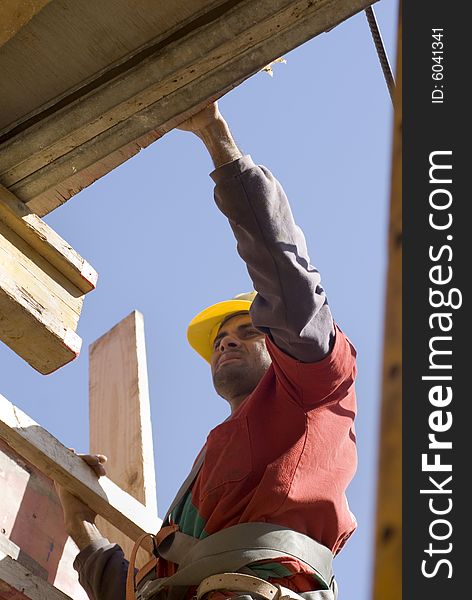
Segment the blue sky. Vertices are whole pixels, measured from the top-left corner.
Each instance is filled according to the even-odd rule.
[[[188,322],[201,308],[252,288],[246,269],[236,252],[231,229],[212,201],[211,161],[201,142],[189,133],[173,131],[45,217],[46,221],[100,272],[97,289],[86,296],[78,331],[84,342],[79,358],[50,376],[39,375],[5,346],[0,344],[1,393],[66,444],[84,452],[88,447],[88,345],[136,308],[144,314],[155,455],[159,514],[163,515],[211,428],[228,416],[227,404],[214,393],[207,365],[188,346],[185,333]],[[386,241],[390,180],[391,134],[393,111],[364,13],[359,14],[284,56],[287,63],[274,65],[274,77],[260,72],[219,101],[220,107],[241,149],[273,172],[285,188],[296,220],[305,232],[312,263],[319,269],[334,317],[358,349],[358,417],[356,421],[359,458],[358,472],[348,490],[349,505],[359,521],[358,529],[334,563],[340,587],[340,599],[367,600],[370,596],[375,516],[375,495],[386,260]],[[381,0],[374,7],[392,66],[395,62],[397,0]]]

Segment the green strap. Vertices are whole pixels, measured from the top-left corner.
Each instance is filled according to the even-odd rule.
[[[206,538],[191,543],[191,548],[180,558],[178,572],[170,577],[146,582],[137,593],[137,600],[148,600],[164,589],[169,589],[167,597],[170,600],[180,600],[185,593],[185,588],[192,585],[197,585],[206,577],[224,572],[235,572],[256,561],[279,558],[285,556],[290,556],[309,565],[328,591],[333,581],[332,564],[332,554],[329,549],[305,535],[282,526],[268,523],[243,523],[222,530]],[[170,548],[159,548],[159,552],[163,557],[170,556]],[[180,548],[185,548],[183,542]]]

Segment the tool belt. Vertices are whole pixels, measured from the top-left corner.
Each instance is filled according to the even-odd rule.
[[[223,573],[207,577],[198,587],[195,596],[195,600],[202,600],[206,594],[218,590],[228,590],[232,592],[241,592],[240,599],[244,596],[255,597],[265,600],[306,600],[303,596],[283,586],[277,584],[275,585],[258,577],[236,573]],[[333,598],[333,595],[328,595],[331,591],[323,591],[310,592],[319,600],[323,598]]]
[[[243,595],[254,595],[270,600],[336,600],[337,588],[332,569],[332,554],[329,549],[305,535],[279,525],[267,523],[243,523],[222,530],[203,539],[197,539],[180,532],[177,525],[164,527],[156,536],[151,535],[154,548],[154,558],[135,574],[134,566],[137,552],[145,537],[138,539],[131,555],[127,579],[126,600],[182,600],[190,586],[196,587],[198,600],[211,591],[218,589],[241,591]],[[271,584],[258,577],[250,570],[250,564],[262,560],[268,560],[289,556],[309,566],[324,589],[298,594],[280,586]],[[154,578],[155,571],[159,557],[178,564],[177,573],[168,577]],[[250,579],[240,577],[250,575]]]

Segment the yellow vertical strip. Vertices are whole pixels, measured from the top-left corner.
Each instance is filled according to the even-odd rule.
[[[388,254],[388,263],[385,318],[382,399],[379,450],[374,580],[373,585],[373,600],[397,600],[401,599],[402,563],[402,408],[402,267],[402,149],[401,141],[402,123],[402,28],[401,24],[402,6],[400,0],[397,45],[396,78],[396,88],[394,98],[394,120]]]

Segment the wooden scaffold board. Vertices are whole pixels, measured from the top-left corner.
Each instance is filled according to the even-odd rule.
[[[34,368],[43,374],[49,374],[78,356],[82,342],[76,331],[85,295],[95,288],[98,276],[95,270],[64,241],[61,237],[8,190],[0,185],[0,339]]]

